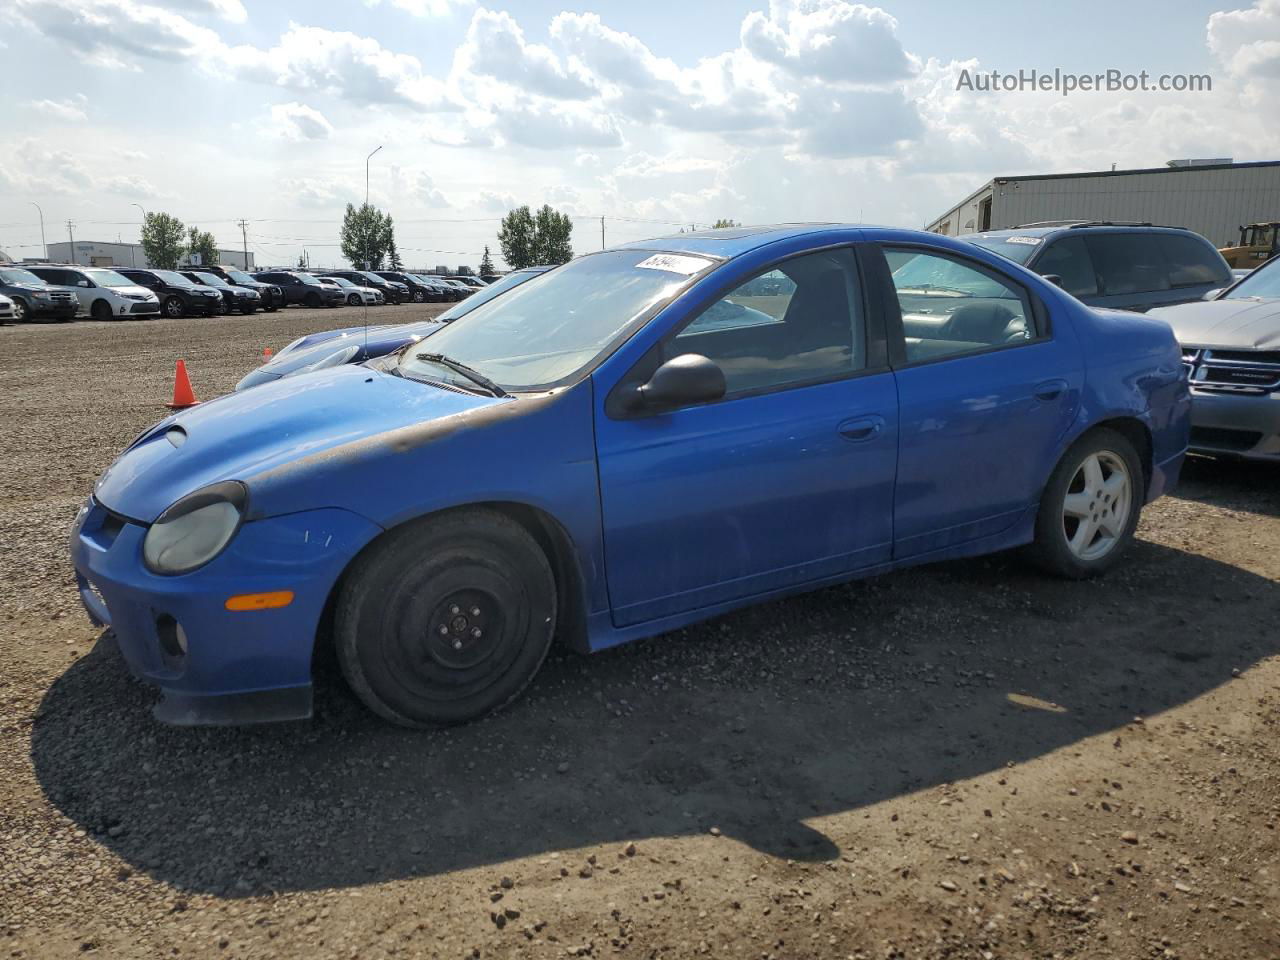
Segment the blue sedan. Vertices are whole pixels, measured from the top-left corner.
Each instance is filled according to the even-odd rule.
[[[824,224],[710,231],[647,241],[581,257],[474,310],[423,341],[359,365],[337,365],[230,395],[173,415],[138,437],[100,479],[76,522],[71,549],[81,596],[94,622],[111,625],[132,672],[163,690],[157,716],[174,723],[230,723],[309,716],[317,637],[331,638],[348,684],[375,713],[416,727],[470,720],[509,703],[532,681],[554,638],[583,653],[675,629],[744,605],[902,567],[1030,545],[1029,558],[1058,575],[1084,579],[1113,567],[1132,540],[1142,507],[1175,483],[1187,447],[1190,401],[1178,347],[1167,325],[1136,314],[1092,310],[1027,270],[973,245],[921,232]]]

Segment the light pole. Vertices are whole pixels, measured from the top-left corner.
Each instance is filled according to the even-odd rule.
[[[141,239],[141,230],[145,228],[146,209],[141,204],[134,202],[130,203],[139,209],[143,215],[142,227],[140,229],[140,241]],[[135,246],[131,244],[131,266],[136,266],[136,261]]]
[[[366,157],[366,193],[365,204],[368,205],[369,199],[369,163],[373,155],[374,155],[382,149],[381,144]]]
[[[366,258],[364,266],[366,270],[370,268],[370,258],[371,226],[368,220],[369,186],[369,177],[370,161],[373,156],[382,149],[382,145],[378,145],[366,158],[366,189],[365,208],[362,212],[366,217],[365,227],[366,241]]]
[[[39,204],[33,201],[28,201],[31,205],[35,206],[39,214],[42,242],[44,260],[48,261],[48,254],[47,243],[45,237],[45,230],[42,210]]]

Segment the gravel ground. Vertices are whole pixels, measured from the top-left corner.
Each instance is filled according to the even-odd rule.
[[[528,696],[502,714],[463,728],[421,735],[374,721],[322,664],[315,721],[243,730],[162,728],[150,719],[151,691],[129,680],[110,639],[97,636],[78,609],[66,557],[65,532],[94,478],[138,431],[162,415],[177,357],[186,359],[199,396],[225,392],[262,354],[307,331],[360,321],[356,311],[292,311],[248,318],[0,328],[0,418],[6,435],[0,477],[0,941],[4,956],[437,957],[573,956],[815,958],[1280,957],[1280,746],[1280,584],[1280,470],[1208,461],[1190,463],[1181,490],[1147,510],[1130,562],[1102,582],[1060,583],[1027,570],[1018,554],[918,569],[767,605],[590,658],[554,653]],[[410,319],[439,309],[404,307],[371,311],[372,320]]]

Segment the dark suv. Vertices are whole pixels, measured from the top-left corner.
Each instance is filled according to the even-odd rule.
[[[1233,280],[1229,265],[1208,240],[1188,229],[1147,224],[1088,221],[1055,221],[959,237],[1021,264],[1043,276],[1055,279],[1064,289],[1088,305],[1144,312],[1151,308],[1200,300],[1206,292],[1229,285]]]
[[[200,272],[213,274],[231,285],[248,288],[257,291],[260,297],[259,305],[268,312],[273,312],[285,305],[283,294],[278,286],[258,280],[249,274],[236,268],[219,265],[202,265],[197,268]]]
[[[221,312],[223,304],[221,294],[211,288],[195,282],[175,271],[155,269],[120,268],[115,268],[115,271],[138,285],[154,292],[159,299],[161,311],[166,317],[175,318],[193,315],[211,316]]]
[[[408,289],[410,297],[413,303],[434,302],[441,302],[444,298],[443,292],[433,286],[422,283],[409,274],[397,271],[373,271],[378,277],[405,285]]]
[[[304,305],[311,307],[346,305],[344,291],[323,285],[313,276],[307,273],[288,271],[265,271],[253,275],[260,281],[277,286],[282,292],[284,304]]]
[[[75,293],[68,289],[50,284],[29,271],[15,265],[0,264],[0,294],[14,301],[13,318],[17,323],[37,319],[74,320],[79,309],[79,303]]]

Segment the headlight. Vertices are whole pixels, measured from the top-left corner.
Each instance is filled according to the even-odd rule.
[[[143,543],[144,562],[151,572],[167,575],[187,573],[211,561],[227,546],[242,522],[247,501],[247,489],[238,481],[225,481],[201,489],[181,499],[164,511],[148,530]]]
[[[33,292],[34,299],[47,300],[51,299],[51,293],[44,291],[37,291]]]

